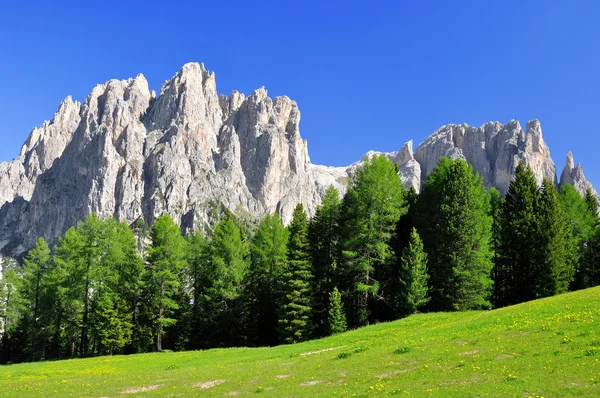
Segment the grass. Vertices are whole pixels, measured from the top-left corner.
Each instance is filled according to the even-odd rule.
[[[428,397],[463,397],[467,396],[530,397],[600,396],[600,287],[492,311],[478,312],[422,314],[394,322],[375,325],[336,336],[295,345],[270,348],[219,349],[200,352],[162,353],[82,359],[6,366],[0,368],[0,396],[29,397],[65,396],[80,397],[173,396],[226,396],[257,395],[266,397],[405,396]]]

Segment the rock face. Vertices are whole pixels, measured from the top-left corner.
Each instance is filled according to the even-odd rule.
[[[0,206],[19,197],[30,200],[38,176],[50,168],[55,160],[61,156],[66,146],[71,139],[80,121],[79,115],[81,106],[78,102],[73,102],[71,97],[67,97],[60,105],[52,120],[44,122],[41,126],[33,129],[22,148],[19,156],[11,162],[0,163]]]
[[[269,212],[279,211],[285,223],[289,222],[296,203],[303,203],[308,213],[312,215],[329,186],[334,185],[343,195],[358,166],[378,152],[368,152],[362,160],[347,167],[329,167],[310,164],[306,141],[301,138],[299,128],[300,112],[296,103],[286,96],[270,99],[263,87],[246,96],[234,90],[229,96],[217,94],[215,75],[200,64],[190,62],[164,84],[158,96],[150,90],[144,76],[122,81],[112,80],[95,87],[82,105],[69,98],[63,101],[53,119],[32,131],[19,156],[10,163],[0,163],[0,252],[9,255],[19,255],[32,246],[40,235],[52,242],[68,228],[92,212],[130,222],[140,219],[151,225],[161,213],[167,212],[186,230],[205,227],[215,221],[221,208],[226,208],[242,217],[260,217]],[[463,158],[473,164],[488,186],[495,186],[505,193],[518,163],[523,161],[532,167],[539,181],[545,177],[555,181],[555,167],[543,138],[539,121],[527,122],[526,133],[515,120],[506,124],[488,123],[476,129],[465,124],[443,126],[420,144],[414,153],[412,141],[405,143],[398,152],[383,154],[398,165],[400,177],[405,186],[420,189],[422,179],[432,171],[440,157]],[[590,186],[579,166],[575,169],[571,157],[560,181],[574,184],[580,192]]]
[[[573,186],[581,195],[585,195],[589,189],[593,194],[597,196],[597,192],[590,182],[588,181],[584,175],[582,167],[579,163],[575,166],[573,155],[571,152],[568,152],[565,165],[560,178],[560,185],[569,184]]]
[[[213,221],[215,210],[221,205],[239,214],[261,216],[267,212],[279,211],[284,221],[289,222],[295,205],[301,201],[311,213],[320,201],[323,188],[317,189],[307,150],[307,144],[299,135],[300,113],[296,103],[287,97],[269,98],[263,87],[247,97],[234,91],[229,97],[217,94],[215,75],[196,62],[185,65],[174,77],[165,83],[158,98],[149,90],[147,80],[141,75],[125,81],[113,80],[95,87],[82,105],[66,99],[52,121],[33,131],[18,159],[0,166],[1,205],[0,218],[0,248],[4,253],[19,254],[31,246],[40,235],[52,242],[69,227],[92,212],[131,222],[141,217],[149,224],[166,211],[185,229],[200,228]]]
[[[536,119],[527,123],[526,134],[522,129],[518,121],[513,120],[505,125],[495,122],[487,123],[478,128],[469,126],[465,124],[443,126],[426,139],[415,151],[415,158],[420,164],[422,168],[422,178],[431,172],[441,157],[460,158],[467,160],[481,176],[488,187],[494,186],[498,188],[502,194],[506,194],[516,168],[521,161],[531,167],[539,184],[544,177],[556,183],[556,169],[547,146],[543,139],[540,124]]]

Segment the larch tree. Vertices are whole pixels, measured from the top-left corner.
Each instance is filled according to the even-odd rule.
[[[149,266],[147,283],[152,293],[152,306],[154,310],[156,334],[156,349],[162,352],[162,339],[165,328],[175,324],[177,320],[169,317],[169,311],[176,310],[178,306],[173,297],[180,285],[180,274],[185,263],[185,247],[186,243],[178,227],[167,213],[159,217],[154,224],[151,235],[152,243],[148,251],[148,260]]]
[[[342,248],[342,257],[340,261],[340,270],[349,301],[349,318],[352,327],[365,325],[375,318],[369,307],[371,301],[380,297],[382,280],[377,280],[383,269],[394,265],[394,252],[390,244],[399,219],[406,212],[405,189],[400,180],[397,166],[381,154],[366,160],[362,166],[357,169],[353,181],[344,198],[341,210]]]

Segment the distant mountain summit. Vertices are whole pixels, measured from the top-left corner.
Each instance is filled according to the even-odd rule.
[[[206,70],[202,64],[188,63],[164,84],[158,96],[150,90],[143,74],[128,80],[111,80],[94,88],[82,105],[68,97],[61,103],[53,119],[32,130],[18,157],[12,161],[0,163],[0,251],[6,255],[18,255],[29,249],[40,235],[52,242],[78,221],[93,212],[131,223],[140,218],[150,225],[162,213],[167,212],[186,230],[203,227],[215,221],[217,209],[223,207],[243,217],[252,216],[259,217],[268,212],[279,211],[285,223],[290,222],[294,206],[301,201],[309,214],[313,214],[328,186],[333,185],[343,193],[359,162],[347,167],[328,167],[310,164],[306,141],[301,138],[299,128],[300,112],[296,103],[286,96],[269,98],[264,88],[257,89],[247,97],[234,90],[229,96],[217,94],[215,74]],[[384,154],[399,166],[404,184],[419,189],[422,180],[442,156],[466,159],[484,179],[485,184],[506,193],[516,167],[522,161],[532,167],[538,181],[545,177],[557,182],[556,171],[538,121],[534,120],[527,123],[525,132],[516,120],[504,125],[493,121],[476,128],[465,124],[442,126],[413,151],[412,140],[403,145],[400,151]],[[592,187],[570,153],[559,182],[572,184],[581,194]],[[368,152],[363,159],[376,153]]]

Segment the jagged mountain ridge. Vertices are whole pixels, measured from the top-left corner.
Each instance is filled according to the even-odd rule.
[[[301,138],[299,128],[300,112],[296,103],[286,96],[269,98],[265,89],[260,88],[247,97],[235,91],[228,96],[218,95],[214,73],[206,70],[202,64],[188,63],[164,84],[158,96],[148,88],[148,83],[142,74],[130,80],[111,80],[94,88],[82,105],[69,98],[62,102],[53,119],[32,131],[19,156],[14,161],[0,163],[0,250],[5,254],[18,255],[30,247],[40,235],[52,242],[69,227],[92,212],[130,222],[142,217],[150,225],[158,215],[168,211],[185,231],[211,223],[211,209],[220,204],[238,214],[248,214],[259,217],[268,212],[279,211],[285,223],[289,221],[295,204],[302,201],[310,215],[315,211],[328,185],[335,185],[342,193],[360,161],[347,167],[330,167],[314,165],[310,162],[306,141]],[[523,161],[532,167],[539,181],[545,176],[556,182],[556,171],[538,121],[527,122],[525,133],[515,120],[505,125],[495,122],[487,123],[478,128],[464,124],[443,126],[412,151],[412,141],[406,142],[400,151],[384,154],[398,165],[404,185],[419,188],[422,180],[442,156],[466,158],[481,175],[488,186],[496,186],[505,193],[518,162]],[[570,156],[560,181],[572,184],[581,192],[591,187],[580,166],[575,167]],[[363,159],[374,154],[369,151]]]

